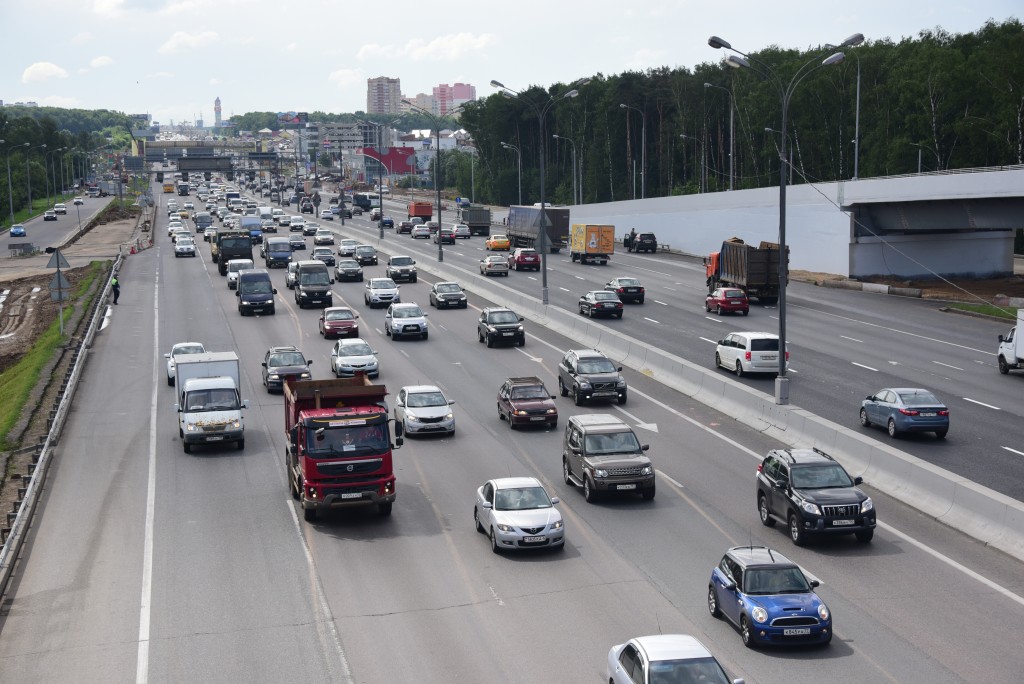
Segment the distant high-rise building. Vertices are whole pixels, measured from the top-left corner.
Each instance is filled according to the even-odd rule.
[[[400,79],[383,77],[367,79],[367,101],[366,114],[398,114],[402,112]]]
[[[448,116],[450,112],[464,103],[476,99],[476,87],[469,84],[457,83],[452,86],[441,84],[433,88],[433,106],[432,111],[439,116]]]
[[[215,120],[215,127],[220,128],[222,124],[222,116],[221,101],[219,95],[215,100],[214,106]]]

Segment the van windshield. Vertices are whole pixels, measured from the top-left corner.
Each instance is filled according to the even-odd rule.
[[[184,405],[187,412],[194,412],[236,410],[240,408],[237,391],[229,388],[217,388],[192,391],[186,393]]]
[[[263,294],[268,295],[272,294],[272,288],[269,279],[265,278],[243,279],[239,285],[239,291],[243,294]]]
[[[321,270],[319,269],[311,272],[304,270],[301,271],[300,280],[300,284],[305,285],[330,285],[329,276],[326,270]]]

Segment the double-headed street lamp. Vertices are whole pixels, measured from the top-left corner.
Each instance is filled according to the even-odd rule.
[[[734,115],[735,110],[732,92],[728,89],[724,87],[705,82],[703,88],[714,88],[724,91],[729,97],[729,103],[730,115],[729,126],[730,132],[729,171],[730,175],[729,180],[729,189],[731,192],[734,188]]]
[[[646,115],[644,111],[637,107],[623,103],[620,103],[620,108],[628,110],[633,110],[639,113],[642,118],[642,133],[641,178],[641,199],[645,199],[646,171]],[[634,186],[634,197],[635,195],[635,184]]]
[[[779,298],[778,302],[779,326],[778,374],[775,385],[775,400],[778,405],[789,404],[789,379],[787,375],[786,314],[786,287],[788,279],[788,257],[786,241],[786,148],[788,108],[796,88],[805,78],[819,68],[841,63],[845,57],[843,52],[832,53],[818,64],[812,67],[827,51],[820,53],[799,67],[786,84],[772,67],[732,47],[730,43],[716,36],[708,38],[708,44],[715,49],[727,49],[735,53],[728,56],[724,62],[730,67],[751,69],[773,84],[776,88],[780,97],[781,113],[780,162],[779,271]],[[864,40],[863,34],[857,33],[844,40],[839,47],[848,47],[858,45]],[[752,67],[751,62],[756,63],[760,68]]]
[[[54,200],[50,204],[51,208],[56,202],[56,178],[55,180],[56,165],[54,161],[49,161],[53,156],[62,152],[68,148],[65,147],[47,151],[44,155],[44,174],[47,184],[47,200],[49,203],[50,193],[50,180],[53,179],[54,193]]]
[[[383,142],[383,129],[399,124],[401,120],[397,119],[389,123],[378,123],[366,120],[359,120],[360,123],[370,126],[376,129],[377,148],[379,158],[376,158],[382,169],[378,177],[378,195],[380,198],[380,213],[378,222],[379,232],[379,238],[383,240],[384,234],[383,189],[383,180],[384,170],[388,171],[389,184],[394,185],[391,181],[391,173],[384,163],[383,158],[387,152]]]
[[[582,188],[580,187],[579,196],[579,200],[577,196],[577,176],[576,147],[574,141],[567,137],[553,134],[552,138],[568,141],[572,147],[572,157],[573,203],[577,205],[582,204],[581,200]],[[582,179],[580,179],[580,185],[582,184]]]
[[[545,202],[545,171],[546,139],[544,131],[545,117],[552,106],[558,101],[575,97],[579,94],[578,88],[590,83],[590,78],[582,78],[571,84],[570,90],[557,97],[549,95],[548,100],[539,104],[525,97],[522,92],[514,90],[495,80],[490,81],[491,86],[500,89],[503,96],[516,99],[528,105],[537,116],[539,129],[539,166],[540,188],[540,221],[538,229],[538,244],[540,248],[542,267],[542,304],[546,306],[549,302],[549,295],[547,273],[547,255],[550,250],[548,243],[546,207]]]
[[[522,206],[521,172],[522,167],[521,162],[521,152],[519,147],[510,144],[506,142],[502,142],[500,143],[503,148],[513,150],[517,156],[518,180],[518,204]]]

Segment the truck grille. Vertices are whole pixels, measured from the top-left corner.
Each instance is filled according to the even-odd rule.
[[[860,505],[856,503],[841,505],[822,506],[823,513],[827,517],[850,517],[859,515],[860,511]]]
[[[375,472],[381,468],[382,458],[345,462],[317,463],[317,471],[323,475],[356,475]]]
[[[378,489],[377,485],[371,484],[366,485],[326,487],[322,490],[325,498],[332,495],[339,495],[347,493],[365,492],[376,493]]]
[[[221,432],[225,430],[226,426],[225,424],[218,424],[214,425],[203,425],[202,428],[204,432]]]

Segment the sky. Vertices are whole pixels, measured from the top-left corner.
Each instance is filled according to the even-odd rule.
[[[1024,16],[1021,0],[861,0],[845,3],[810,0],[698,0],[656,0],[644,3],[601,0],[433,1],[390,0],[382,4],[333,0],[33,0],[26,3],[4,0],[0,5],[0,26],[4,26],[0,63],[0,98],[5,104],[30,100],[40,105],[144,113],[163,124],[201,119],[211,126],[215,98],[221,97],[223,118],[252,111],[356,112],[366,110],[366,80],[380,75],[400,79],[403,95],[429,94],[437,84],[469,83],[481,98],[496,92],[489,82],[494,79],[514,89],[571,82],[581,77],[662,68],[689,68],[723,59],[725,52],[708,47],[707,38],[716,34],[747,54],[772,45],[797,49],[841,42],[852,33],[863,33],[868,41],[917,37],[921,31],[940,27],[950,33],[976,32],[989,18],[999,22]]]

